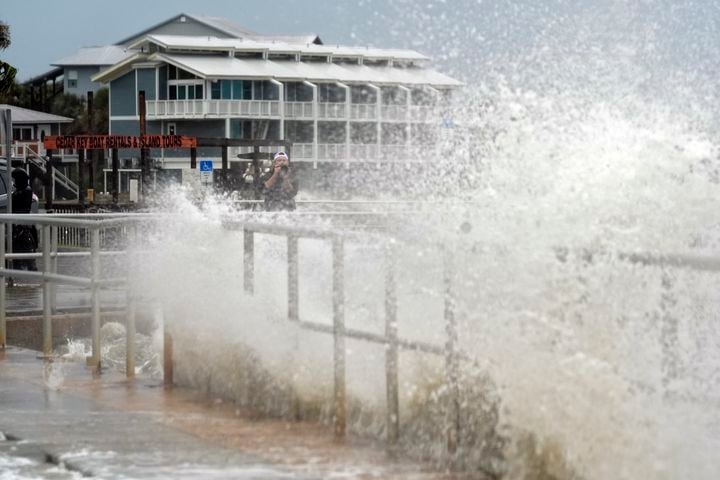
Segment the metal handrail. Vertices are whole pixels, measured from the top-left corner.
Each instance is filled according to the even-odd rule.
[[[326,227],[313,227],[282,224],[282,219],[303,215],[299,212],[284,215],[250,212],[227,216],[222,219],[224,227],[243,231],[243,290],[253,296],[255,289],[255,239],[257,234],[284,237],[287,245],[287,319],[303,329],[333,336],[334,394],[334,433],[339,437],[345,436],[347,421],[347,397],[345,373],[346,358],[345,339],[360,340],[384,346],[387,402],[387,442],[390,449],[397,447],[400,432],[398,356],[400,350],[417,351],[444,357],[449,396],[448,431],[448,451],[453,452],[458,448],[460,425],[459,364],[465,360],[474,360],[459,349],[454,282],[455,277],[453,249],[434,244],[442,258],[445,342],[441,345],[399,337],[397,321],[397,242],[382,236],[363,233],[361,238],[366,244],[370,237],[385,250],[385,333],[375,333],[345,326],[344,257],[346,242],[353,241],[358,234]],[[89,363],[100,369],[100,312],[99,289],[105,286],[127,285],[127,278],[101,278],[99,258],[104,255],[129,255],[129,250],[107,252],[100,251],[100,230],[105,227],[138,224],[145,221],[166,220],[169,216],[150,213],[124,214],[100,214],[37,215],[17,214],[0,214],[0,239],[5,237],[7,224],[40,224],[43,231],[42,253],[7,254],[4,241],[0,241],[0,293],[0,339],[5,346],[6,277],[10,276],[41,281],[43,285],[43,354],[52,354],[52,321],[53,301],[50,285],[64,283],[89,288],[91,292],[92,314],[92,355]],[[308,238],[329,241],[332,247],[332,325],[300,319],[299,240]],[[720,259],[712,256],[613,252],[613,258],[635,264],[690,269],[701,271],[720,272]],[[90,252],[57,252],[57,227],[68,226],[88,228],[92,237]],[[58,274],[52,268],[52,260],[65,256],[89,256],[92,261],[91,277],[78,277]],[[135,297],[131,293],[127,309],[127,374],[132,377],[134,348],[132,340],[135,324]],[[27,272],[4,268],[7,259],[40,258],[43,263],[43,272]],[[172,384],[172,339],[166,329],[164,336],[165,381]],[[373,212],[337,212],[338,215],[383,215]],[[130,236],[137,231],[132,227]]]
[[[334,379],[333,425],[336,437],[345,437],[347,425],[347,398],[345,374],[346,355],[345,348],[345,339],[359,340],[386,346],[387,433],[388,448],[393,449],[398,445],[400,431],[398,354],[400,350],[418,351],[445,357],[446,371],[452,399],[451,408],[457,411],[448,418],[459,420],[459,362],[464,356],[458,349],[457,330],[452,283],[452,257],[443,254],[444,275],[445,319],[447,339],[444,345],[399,338],[397,326],[397,299],[395,275],[396,243],[385,238],[386,261],[385,292],[386,327],[384,335],[346,327],[344,316],[344,245],[353,235],[346,232],[339,233],[329,229],[235,221],[223,222],[226,227],[243,227],[243,281],[245,293],[253,295],[254,291],[255,247],[255,234],[267,234],[285,237],[287,244],[287,318],[303,329],[333,335],[334,345],[333,355]],[[333,310],[333,325],[301,320],[299,316],[299,260],[298,241],[302,238],[320,239],[330,241],[332,246]],[[459,423],[452,419],[448,427],[448,450],[453,451],[457,446]]]
[[[121,226],[125,226],[130,222],[137,222],[141,218],[106,218],[102,215],[92,215],[92,220],[58,216],[30,214],[2,214],[0,220],[0,347],[5,348],[7,340],[6,317],[7,296],[5,279],[9,277],[40,282],[42,286],[42,296],[43,312],[42,327],[43,335],[42,350],[44,358],[49,358],[53,352],[52,329],[52,319],[55,308],[55,286],[60,284],[84,287],[90,289],[91,303],[91,324],[92,350],[87,364],[99,371],[101,367],[100,320],[100,289],[106,287],[128,285],[128,278],[102,278],[100,260],[101,256],[127,255],[129,251],[100,251],[100,233],[103,228]],[[8,224],[11,230],[14,225],[39,225],[42,233],[42,252],[7,253],[5,240]],[[59,228],[68,226],[84,228],[88,231],[91,239],[89,252],[58,252],[58,236]],[[91,273],[89,277],[83,276],[57,274],[57,259],[63,257],[89,257],[91,261]],[[6,261],[41,258],[42,271],[27,271],[6,267]],[[128,336],[127,343],[127,376],[134,376],[134,337]],[[134,309],[128,308],[127,329],[134,331]]]

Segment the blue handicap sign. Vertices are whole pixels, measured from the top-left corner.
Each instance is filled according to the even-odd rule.
[[[213,161],[211,160],[200,160],[199,165],[199,170],[202,172],[212,172],[213,170]]]

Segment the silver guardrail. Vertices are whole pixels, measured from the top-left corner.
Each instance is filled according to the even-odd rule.
[[[1,214],[0,220],[0,301],[0,347],[5,348],[7,341],[7,278],[13,278],[39,282],[42,286],[43,325],[42,353],[44,358],[50,358],[53,350],[52,335],[52,319],[56,306],[56,285],[71,285],[85,287],[89,290],[91,299],[91,334],[92,352],[86,363],[99,371],[101,367],[100,322],[101,313],[100,292],[101,287],[127,285],[126,278],[102,278],[100,256],[117,255],[128,255],[122,251],[101,251],[101,230],[120,227],[131,229],[134,236],[135,219],[119,217],[114,218],[101,215],[70,216],[29,214]],[[5,238],[17,225],[34,226],[39,227],[41,252],[8,253]],[[86,230],[90,239],[90,251],[63,252],[58,249],[58,230],[65,227],[79,228]],[[62,257],[89,257],[91,262],[90,276],[68,275],[57,273],[57,260]],[[133,296],[129,296],[130,300],[127,310],[127,328],[128,334],[126,367],[128,376],[134,375],[134,341],[135,319]],[[13,268],[13,260],[40,260],[39,271],[31,271]]]
[[[400,427],[398,359],[400,351],[414,351],[444,357],[450,409],[447,413],[447,448],[450,453],[457,452],[461,428],[460,362],[476,360],[460,349],[456,314],[455,261],[452,247],[430,243],[442,261],[443,279],[441,296],[443,300],[444,343],[440,344],[401,338],[398,334],[397,250],[403,241],[361,229],[357,232],[325,222],[323,227],[309,220],[320,218],[328,219],[380,215],[373,212],[298,212],[275,214],[245,212],[226,216],[222,220],[224,228],[241,232],[243,256],[243,289],[247,295],[254,295],[256,266],[255,243],[257,234],[285,238],[287,253],[287,320],[303,329],[333,336],[333,375],[334,379],[333,412],[334,433],[338,437],[345,437],[347,429],[346,339],[359,340],[385,347],[385,380],[387,400],[386,431],[388,448],[391,452],[399,445]],[[54,301],[51,284],[78,285],[89,289],[91,294],[92,353],[87,362],[92,366],[100,369],[100,287],[121,284],[132,290],[126,278],[102,278],[100,258],[105,255],[126,255],[131,271],[136,260],[127,250],[102,250],[100,241],[103,228],[122,228],[125,241],[136,238],[140,224],[169,218],[165,215],[135,213],[131,214],[21,215],[0,215],[0,239],[11,225],[40,225],[43,251],[36,253],[7,253],[4,242],[0,241],[0,342],[4,348],[6,337],[6,279],[13,276],[42,282],[43,314],[43,355],[52,355],[52,320]],[[385,326],[384,333],[375,333],[347,327],[345,321],[345,246],[352,242],[368,242],[372,240],[383,249]],[[300,275],[299,242],[302,238],[329,242],[332,254],[332,324],[320,323],[300,318]],[[711,256],[658,254],[618,252],[592,252],[559,248],[553,253],[559,261],[587,261],[595,255],[608,255],[627,263],[662,268],[686,268],[699,271],[720,272],[720,259]],[[61,252],[57,246],[58,229],[65,227],[86,229],[91,240],[89,252]],[[92,273],[87,277],[57,274],[57,259],[65,256],[90,256]],[[126,313],[127,327],[127,375],[132,376],[134,372],[134,342],[136,303],[137,295],[129,289]],[[167,384],[173,383],[173,345],[171,331],[164,329],[164,377]],[[41,258],[41,272],[20,271],[6,266],[9,260]],[[305,219],[302,226],[284,220],[298,217]],[[672,358],[673,352],[663,352]]]

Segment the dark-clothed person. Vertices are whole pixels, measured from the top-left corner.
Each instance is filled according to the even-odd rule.
[[[12,213],[28,214],[37,212],[37,200],[32,191],[29,185],[29,178],[26,172],[21,169],[15,169],[12,173],[13,182],[12,203]],[[38,244],[38,233],[35,225],[14,225],[13,230],[12,241],[13,251],[19,253],[27,253],[36,251]],[[35,259],[24,259],[22,260],[14,260],[15,268],[29,270],[33,271],[37,270]]]
[[[295,200],[298,190],[298,181],[290,167],[289,158],[284,152],[278,152],[274,157],[273,168],[262,179],[265,208],[266,211],[293,211],[296,207]]]

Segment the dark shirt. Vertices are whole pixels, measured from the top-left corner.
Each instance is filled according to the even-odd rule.
[[[262,182],[265,206],[265,211],[290,211],[295,210],[296,206],[294,199],[298,191],[298,181],[291,169],[286,178],[283,173],[269,189],[265,184],[272,176],[273,172],[272,170],[262,177]],[[288,181],[292,187],[282,188]]]
[[[29,189],[25,189],[21,190],[12,192],[12,213],[31,213],[32,207],[32,202],[33,192]]]

